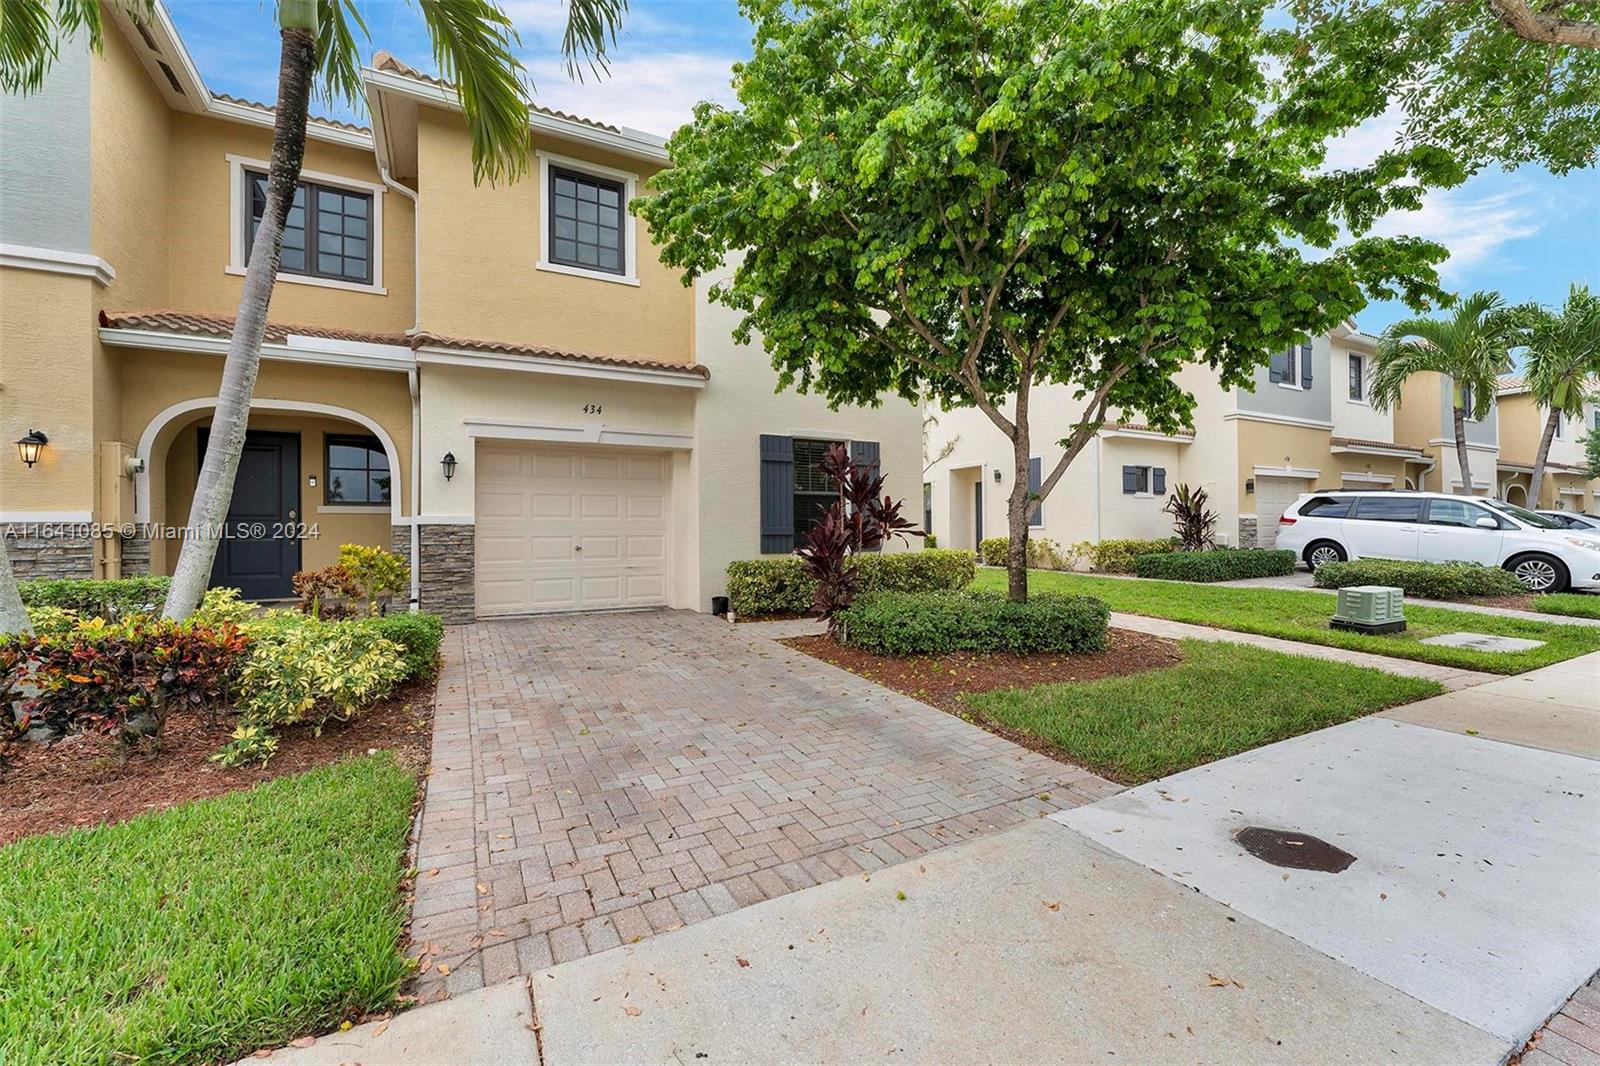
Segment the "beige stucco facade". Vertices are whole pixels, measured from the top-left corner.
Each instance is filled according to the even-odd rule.
[[[466,125],[451,89],[381,54],[364,73],[372,130],[312,118],[301,179],[358,199],[367,250],[365,277],[279,273],[249,423],[260,461],[242,498],[263,499],[305,529],[283,567],[327,566],[345,541],[391,546],[413,559],[413,599],[457,622],[473,618],[483,448],[534,473],[508,497],[503,476],[494,491],[529,508],[526,522],[495,525],[497,559],[526,550],[528,573],[560,569],[551,544],[580,561],[572,606],[623,606],[595,592],[619,574],[631,588],[656,588],[635,572],[657,564],[667,577],[648,602],[704,610],[724,591],[727,563],[762,552],[760,500],[773,489],[758,446],[764,434],[822,435],[874,450],[894,492],[916,505],[921,444],[919,411],[895,398],[876,408],[831,412],[821,400],[780,392],[764,354],[731,341],[736,320],[662,264],[644,223],[625,213],[620,270],[575,269],[552,254],[551,167],[594,179],[637,198],[668,160],[661,138],[532,108],[527,177],[517,182],[475,183]],[[28,214],[0,212],[0,429],[8,443],[37,428],[50,437],[35,467],[0,459],[0,528],[21,577],[170,573],[176,562],[243,280],[249,228],[247,174],[270,155],[271,110],[209,92],[162,8],[143,36],[122,9],[110,10],[104,52],[64,63],[41,94],[3,99],[9,137],[0,180],[30,193]],[[559,515],[539,471],[572,454],[593,466],[665,471],[657,497],[624,484],[621,496],[580,479]],[[356,442],[361,463],[382,463],[383,497],[351,503],[328,499],[330,435]],[[642,555],[643,508],[658,506],[669,558],[654,565]],[[36,175],[67,173],[55,198]],[[616,547],[615,575],[593,559]]]

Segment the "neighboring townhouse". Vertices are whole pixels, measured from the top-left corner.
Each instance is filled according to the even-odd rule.
[[[1497,457],[1497,496],[1511,503],[1543,509],[1600,512],[1600,480],[1585,479],[1586,466],[1584,439],[1587,434],[1600,433],[1600,406],[1592,389],[1581,419],[1561,418],[1551,442],[1538,502],[1529,499],[1532,471],[1549,412],[1535,401],[1523,377],[1504,377],[1496,393],[1499,413],[1499,449]]]
[[[893,495],[915,499],[921,445],[919,411],[903,401],[832,411],[820,398],[775,392],[777,378],[761,349],[732,343],[733,313],[706,300],[710,279],[688,288],[659,258],[646,226],[626,209],[668,159],[661,138],[555,111],[530,110],[533,174],[517,184],[473,185],[468,131],[450,87],[381,52],[362,74],[372,128],[313,119],[230,516],[213,579],[263,599],[287,596],[293,572],[330,564],[345,541],[390,546],[413,559],[413,598],[452,621],[544,611],[660,605],[708,610],[732,559],[790,551],[819,501],[813,459],[831,441],[881,465]],[[171,573],[188,516],[263,187],[273,111],[208,91],[164,9],[146,26],[111,5],[103,55],[67,46],[41,94],[0,99],[0,433],[8,443],[37,430],[48,438],[34,464],[0,458],[0,527],[19,577]]]
[[[1095,436],[1040,507],[1032,533],[1066,545],[1085,540],[1162,537],[1171,534],[1173,519],[1162,510],[1170,493],[1180,482],[1205,489],[1217,514],[1218,542],[1236,546],[1272,546],[1282,512],[1302,493],[1321,488],[1416,488],[1433,463],[1420,447],[1397,444],[1391,414],[1374,409],[1369,398],[1370,365],[1376,342],[1348,325],[1275,355],[1256,371],[1253,388],[1223,389],[1207,367],[1190,365],[1181,373],[1184,386],[1196,399],[1192,431],[1167,436],[1128,421],[1111,422]],[[935,457],[954,439],[952,451],[924,473],[925,511],[942,546],[969,547],[985,536],[1004,536],[1012,464],[1009,441],[976,408],[934,412],[925,451]],[[1059,443],[1083,408],[1067,386],[1034,388],[1032,430],[1037,452],[1030,462],[1033,488],[1063,454]]]
[[[1427,457],[1427,468],[1412,486],[1418,490],[1463,493],[1454,427],[1455,384],[1450,376],[1426,371],[1410,376],[1403,384],[1401,398],[1394,410],[1394,439],[1420,451]],[[1492,400],[1487,414],[1480,420],[1471,416],[1474,399],[1469,388],[1462,404],[1468,413],[1463,424],[1472,484],[1465,494],[1497,496],[1497,458],[1499,454],[1500,404]]]

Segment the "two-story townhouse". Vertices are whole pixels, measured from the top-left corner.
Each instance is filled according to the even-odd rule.
[[[1429,464],[1420,449],[1395,443],[1391,414],[1377,410],[1369,399],[1370,363],[1376,342],[1348,325],[1274,355],[1256,371],[1251,387],[1224,389],[1207,367],[1190,365],[1181,372],[1181,383],[1196,400],[1192,431],[1168,436],[1127,420],[1111,422],[1096,434],[1033,517],[1032,532],[1062,544],[1121,537],[1152,538],[1171,534],[1172,521],[1162,508],[1177,483],[1205,488],[1217,517],[1218,542],[1241,546],[1271,546],[1281,514],[1301,493],[1325,487],[1415,488]],[[926,511],[940,543],[968,547],[984,536],[1003,536],[1011,465],[1009,441],[975,408],[932,413],[926,453],[942,457],[925,472]],[[1083,409],[1067,386],[1035,387],[1032,434],[1040,453],[1029,462],[1033,487],[1061,459],[1059,443]]]
[[[1539,501],[1529,499],[1533,466],[1550,412],[1535,401],[1524,377],[1509,376],[1501,379],[1496,393],[1499,416],[1499,450],[1497,458],[1498,496],[1505,501],[1535,508],[1593,512],[1600,508],[1600,480],[1587,480],[1584,438],[1589,434],[1600,434],[1600,402],[1595,399],[1598,381],[1584,405],[1581,419],[1563,416],[1558,422],[1548,452]]]
[[[775,391],[777,379],[761,349],[732,343],[733,316],[661,262],[646,227],[626,210],[668,160],[661,137],[553,111],[530,109],[530,178],[513,184],[473,184],[468,133],[453,89],[381,52],[362,73],[372,128],[313,119],[229,522],[213,578],[264,599],[287,595],[292,573],[330,563],[342,542],[390,545],[413,559],[413,599],[453,620],[553,610],[655,606],[709,609],[731,559],[789,550],[814,509],[813,452],[832,441],[881,463],[893,495],[915,497],[920,450],[920,413],[904,402],[832,411],[820,399]],[[37,430],[49,439],[33,464],[0,459],[0,526],[19,577],[171,573],[188,513],[261,197],[273,111],[209,91],[163,8],[145,25],[113,6],[103,54],[67,47],[42,93],[0,99],[6,144],[0,163],[0,434],[9,442]]]

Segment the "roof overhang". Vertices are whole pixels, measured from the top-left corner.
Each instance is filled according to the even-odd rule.
[[[1335,444],[1330,446],[1330,454],[1351,454],[1414,460],[1420,460],[1425,458],[1424,454],[1416,449],[1401,446],[1385,447],[1374,444]]]
[[[266,360],[406,373],[416,365],[411,349],[405,346],[332,339],[291,333],[281,342],[265,341],[261,347],[261,357]],[[228,337],[134,328],[99,327],[99,335],[103,344],[124,348],[182,352],[226,357],[230,342]]]
[[[197,66],[173,24],[165,4],[158,0],[150,7],[152,18],[142,23],[133,16],[130,5],[108,4],[107,8],[163,98],[172,109],[270,129],[274,123],[273,110],[265,105],[256,105],[215,94],[206,86]],[[312,116],[307,123],[307,137],[353,148],[371,150],[374,142],[369,131]]]
[[[373,127],[373,138],[380,165],[397,178],[413,178],[415,166],[415,107],[432,106],[458,112],[463,110],[458,93],[452,88],[426,80],[368,66],[362,69],[363,84]],[[626,128],[613,131],[532,108],[529,113],[530,130],[657,165],[669,163],[669,156],[662,139]]]
[[[662,367],[656,368],[615,364],[571,358],[487,352],[423,343],[415,349],[417,364],[466,367],[585,378],[698,389],[706,387],[707,378],[701,373]]]

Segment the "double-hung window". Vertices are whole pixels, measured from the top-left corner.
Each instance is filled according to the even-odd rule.
[[[820,468],[821,461],[829,448],[845,442],[796,438],[792,441],[794,481],[793,504],[794,531],[796,543],[800,543],[812,526],[838,498],[838,483]]]
[[[295,187],[294,199],[285,221],[280,272],[360,285],[373,284],[373,194],[304,180]],[[245,173],[247,208],[244,254],[247,260],[266,207],[267,174],[249,169]]]
[[[1353,401],[1364,402],[1366,398],[1364,380],[1364,357],[1355,353],[1350,353],[1348,357],[1349,365],[1348,398]]]

